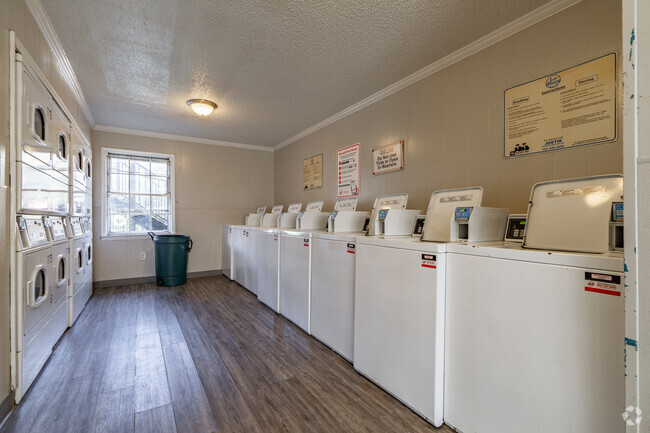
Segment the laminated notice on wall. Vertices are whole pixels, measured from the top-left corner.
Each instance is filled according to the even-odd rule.
[[[359,165],[360,153],[360,143],[337,150],[337,197],[346,197],[357,196],[361,193],[359,191],[360,171]]]
[[[617,137],[616,119],[617,67],[616,53],[612,53],[566,70],[555,73],[528,83],[508,89],[504,93],[504,158],[551,151],[580,146],[614,141]]]
[[[373,175],[383,174],[402,170],[404,169],[403,156],[403,149],[404,141],[400,141],[372,149],[373,165]]]
[[[322,188],[323,176],[323,153],[309,158],[304,159],[302,164],[303,182],[303,190]]]

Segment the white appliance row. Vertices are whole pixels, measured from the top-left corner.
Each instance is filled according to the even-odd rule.
[[[255,238],[256,255],[248,256],[247,268],[257,269],[256,292],[262,301],[350,361],[356,369],[436,426],[446,423],[458,431],[479,433],[568,431],[581,433],[622,432],[625,426],[619,419],[624,407],[624,372],[622,342],[624,337],[623,284],[623,258],[621,252],[608,252],[621,247],[617,229],[622,225],[622,176],[602,176],[538,184],[532,189],[528,215],[508,215],[507,210],[481,207],[482,189],[474,188],[436,192],[432,195],[423,228],[416,217],[419,212],[406,209],[406,195],[378,197],[368,226],[377,236],[321,231],[262,229],[253,227],[225,228],[245,232],[244,239]],[[403,233],[409,229],[420,236],[385,236],[380,233]]]
[[[15,261],[12,284],[15,318],[12,322],[12,355],[16,373],[13,377],[15,389],[15,402],[19,402],[27,391],[50,355],[53,347],[61,336],[80,314],[92,292],[92,165],[90,145],[79,131],[47,82],[27,53],[16,53],[15,69],[15,121],[12,125],[13,136],[11,153],[16,175],[13,193],[15,199],[11,214],[15,221],[13,236]]]

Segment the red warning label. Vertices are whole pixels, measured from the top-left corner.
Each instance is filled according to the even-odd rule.
[[[304,242],[304,246],[309,247],[309,240],[308,238],[304,238],[303,241]]]
[[[621,296],[622,291],[621,286],[621,277],[618,275],[611,275],[586,272],[585,275],[585,291],[614,296]]]
[[[356,247],[354,243],[347,243],[347,253],[354,254],[355,254],[356,251]]]
[[[421,266],[427,268],[436,269],[436,256],[431,254],[423,254],[421,255],[422,261]]]

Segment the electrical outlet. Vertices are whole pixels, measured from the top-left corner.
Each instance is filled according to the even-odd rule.
[[[146,253],[147,252],[143,251],[141,252],[140,253],[140,260],[142,261],[146,260]]]

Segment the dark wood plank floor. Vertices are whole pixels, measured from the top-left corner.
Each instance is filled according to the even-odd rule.
[[[147,284],[97,290],[79,319],[61,340],[44,369],[21,403],[6,421],[0,432],[161,432],[242,432],[251,433],[292,432],[451,432],[445,428],[437,430],[400,403],[354,371],[352,366],[333,352],[258,302],[257,298],[222,276],[191,279],[184,287],[162,288]]]

